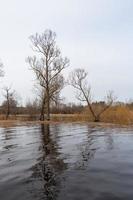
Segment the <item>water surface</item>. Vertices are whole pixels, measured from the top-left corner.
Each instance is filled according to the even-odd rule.
[[[0,128],[0,200],[63,200],[132,200],[133,198],[133,128],[124,128],[96,127],[85,124],[68,124],[42,125],[32,125],[3,128]]]

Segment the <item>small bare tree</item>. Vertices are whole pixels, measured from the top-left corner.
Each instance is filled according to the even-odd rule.
[[[6,112],[6,121],[8,119],[10,114],[11,114],[11,108],[15,109],[17,105],[17,101],[15,99],[15,90],[13,90],[13,92],[11,87],[5,87],[3,88],[4,92],[3,96],[5,97],[5,101],[3,103],[4,108],[5,106]]]
[[[58,90],[57,84],[56,86],[52,83],[55,83],[64,68],[65,69],[69,64],[69,60],[66,58],[62,58],[60,49],[57,47],[56,42],[56,34],[50,30],[46,30],[45,32],[40,35],[37,32],[35,36],[32,35],[30,38],[32,43],[32,48],[33,50],[36,54],[36,56],[28,57],[27,60],[30,65],[30,69],[32,69],[35,74],[37,81],[40,86],[44,88],[44,91],[46,99],[45,98],[46,110],[47,120],[50,120],[50,101],[51,101],[53,97],[51,94],[56,91]]]
[[[100,120],[101,115],[108,109],[110,108],[113,103],[115,98],[114,97],[113,92],[109,92],[107,95],[106,99],[107,99],[106,103],[103,109],[97,114],[94,109],[92,105],[91,88],[86,79],[88,74],[87,73],[84,69],[79,68],[71,72],[69,78],[68,83],[74,87],[78,91],[76,96],[78,100],[83,101],[81,102],[86,102],[94,119],[95,122],[99,122]]]

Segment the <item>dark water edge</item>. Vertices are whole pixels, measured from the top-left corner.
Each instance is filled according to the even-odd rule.
[[[103,127],[93,126],[93,127],[86,124],[69,124],[32,125],[12,127],[0,128],[0,200],[63,200],[129,200],[133,200],[133,128]]]

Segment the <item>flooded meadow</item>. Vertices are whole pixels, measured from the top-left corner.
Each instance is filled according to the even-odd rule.
[[[129,127],[125,127],[105,126],[93,126],[86,123],[60,123],[56,124],[47,124],[11,126],[0,128],[0,199],[3,200],[46,200],[105,200],[133,200],[133,194],[133,128]]]

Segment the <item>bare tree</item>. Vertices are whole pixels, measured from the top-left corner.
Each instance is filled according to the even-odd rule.
[[[87,73],[84,69],[79,68],[71,72],[69,78],[68,83],[74,87],[78,91],[76,96],[78,100],[83,101],[81,102],[86,102],[94,119],[95,122],[99,122],[100,120],[101,115],[108,109],[110,108],[113,103],[115,98],[114,97],[113,92],[111,92],[109,91],[106,98],[107,100],[105,105],[99,113],[96,113],[92,105],[91,88],[86,79],[88,74]]]
[[[11,110],[12,108],[15,112],[15,108],[17,107],[17,100],[15,98],[15,90],[13,90],[13,92],[11,87],[5,87],[3,88],[4,92],[3,96],[5,97],[5,101],[4,101],[2,106],[5,107],[6,111],[6,119],[8,119],[10,114],[11,114]]]
[[[59,79],[62,70],[69,66],[69,60],[66,58],[62,58],[60,50],[57,46],[56,43],[56,34],[50,30],[46,30],[45,32],[40,35],[37,32],[35,36],[32,35],[30,38],[32,43],[32,48],[36,55],[27,58],[27,61],[30,65],[30,69],[32,69],[35,74],[37,81],[40,86],[44,88],[45,98],[46,110],[47,120],[50,120],[50,102],[53,97],[51,94],[55,93],[58,89],[57,84],[55,87],[56,80]]]
[[[54,80],[53,78],[53,81],[51,81],[49,89],[50,88],[49,94],[50,98],[50,102],[52,103],[54,102],[56,104],[61,100],[60,93],[62,89],[64,86],[64,77],[62,75],[58,75]],[[46,110],[47,95],[46,92],[45,88],[39,85],[35,85],[35,92],[37,93],[39,102],[40,102],[40,120],[43,121],[45,119],[44,114]]]

